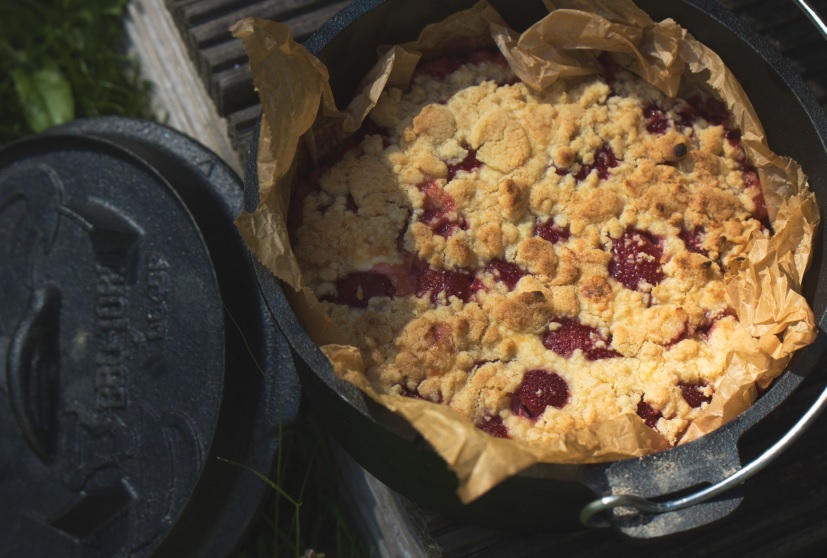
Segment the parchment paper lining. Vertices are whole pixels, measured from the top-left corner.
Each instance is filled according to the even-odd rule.
[[[745,93],[719,57],[669,18],[657,24],[628,0],[564,0],[545,2],[550,14],[521,34],[511,30],[495,10],[484,1],[437,24],[427,26],[415,42],[379,49],[379,57],[351,104],[341,112],[335,106],[325,66],[292,40],[286,27],[272,21],[245,19],[233,26],[233,34],[243,41],[264,110],[257,160],[261,202],[255,212],[241,215],[236,223],[249,247],[265,266],[296,291],[289,294],[299,318],[333,364],[335,374],[357,386],[376,401],[407,419],[445,460],[459,478],[458,496],[465,502],[472,501],[504,479],[537,462],[596,462],[640,456],[668,448],[667,442],[636,415],[627,415],[558,437],[541,447],[488,436],[448,407],[415,399],[377,394],[366,379],[359,349],[342,344],[344,336],[323,312],[313,294],[302,283],[301,271],[289,244],[286,219],[292,174],[303,151],[313,158],[317,136],[342,137],[357,130],[385,87],[407,85],[419,58],[495,43],[520,79],[533,88],[544,89],[562,76],[586,75],[600,71],[597,56],[604,50],[620,65],[634,72],[671,97],[701,88],[722,98],[742,132],[742,146],[757,168],[775,233],[770,239],[755,238],[742,262],[726,276],[726,293],[742,324],[759,340],[760,352],[733,351],[728,357],[728,369],[710,404],[682,438],[682,444],[708,433],[738,415],[755,401],[757,387],[765,387],[784,370],[793,353],[815,339],[814,315],[800,292],[802,277],[809,264],[814,233],[819,221],[817,204],[800,167],[793,161],[770,152],[764,131]]]

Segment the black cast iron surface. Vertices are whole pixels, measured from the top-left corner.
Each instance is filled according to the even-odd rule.
[[[223,382],[223,327],[217,286],[203,241],[182,205],[153,172],[112,145],[85,138],[55,137],[5,148],[2,168],[4,253],[4,294],[5,386],[13,421],[4,420],[7,475],[3,493],[5,553],[21,555],[50,548],[56,553],[81,556],[87,550],[82,540],[93,541],[100,555],[114,554],[123,547],[129,553],[154,544],[165,529],[165,516],[178,516],[198,478],[213,433]],[[190,318],[188,307],[203,310],[196,344],[180,343],[174,336]],[[190,289],[173,289],[171,277],[179,277],[189,270],[208,270],[186,278],[193,282]],[[136,222],[135,208],[146,206],[158,210]],[[190,375],[168,374],[168,370],[194,370]],[[136,381],[144,373],[153,381]],[[15,436],[15,422],[24,436]],[[117,531],[128,533],[123,541]]]
[[[278,421],[290,422],[297,410],[299,390],[286,342],[274,325],[260,297],[248,252],[231,222],[242,206],[240,179],[213,154],[189,138],[163,126],[117,118],[80,121],[0,150],[0,258],[1,264],[0,349],[5,359],[0,378],[0,556],[225,556],[253,518],[265,487],[252,473],[217,460],[222,456],[268,474],[278,445]]]

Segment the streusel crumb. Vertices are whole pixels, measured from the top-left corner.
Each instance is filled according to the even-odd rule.
[[[751,351],[757,346],[726,302],[723,278],[728,266],[741,256],[751,238],[771,234],[758,177],[740,145],[740,134],[717,101],[708,98],[670,99],[629,72],[561,79],[540,93],[517,80],[499,53],[481,52],[470,56],[466,63],[424,65],[407,90],[387,89],[352,147],[309,178],[292,238],[305,278],[351,343],[361,349],[373,387],[381,393],[420,398],[450,406],[488,433],[536,443],[625,414],[635,414],[674,445],[710,400],[724,375],[727,354],[734,346]]]

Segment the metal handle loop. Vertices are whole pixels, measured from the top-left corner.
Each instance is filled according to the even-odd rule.
[[[817,28],[823,37],[827,40],[827,26],[816,11],[804,0],[793,0]]]
[[[715,484],[684,497],[660,503],[636,495],[628,494],[609,495],[595,500],[583,507],[580,513],[580,522],[587,527],[607,527],[611,525],[607,518],[601,516],[606,512],[616,507],[631,507],[648,514],[659,514],[677,511],[709,500],[744,482],[769,464],[789,447],[816,419],[824,409],[827,398],[827,388],[825,388],[814,403],[792,428],[781,438],[756,459],[730,476]]]

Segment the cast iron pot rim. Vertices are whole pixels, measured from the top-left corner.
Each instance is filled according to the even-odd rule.
[[[691,459],[702,450],[729,444],[736,444],[742,434],[776,408],[796,389],[810,369],[801,374],[799,363],[803,359],[815,361],[824,350],[827,340],[820,332],[817,341],[796,354],[787,369],[766,393],[737,417],[715,431],[692,442],[643,457],[589,464],[572,464],[538,463],[516,475],[522,477],[573,480],[588,483],[593,489],[598,482],[587,482],[614,468],[644,468],[649,464],[673,458],[679,460]],[[379,423],[391,432],[411,439],[413,430],[410,426],[407,432],[396,430],[392,426],[378,421],[372,410],[378,406],[354,386],[339,379],[334,375],[331,364],[305,330],[292,310],[279,281],[274,279],[260,264],[256,269],[268,299],[274,306],[274,313],[287,338],[301,358],[320,379],[340,397],[372,421]],[[823,149],[827,144],[827,119],[808,87],[782,56],[762,38],[754,34],[744,23],[715,3],[702,0],[680,0],[685,4],[716,20],[757,53],[783,81],[802,107],[803,112],[812,124]],[[344,31],[373,9],[392,0],[357,0],[337,14],[306,42],[306,49],[317,56]],[[251,147],[251,161],[248,165],[248,181],[256,176],[254,162],[258,139],[256,130]],[[611,486],[603,486],[601,490],[610,492]],[[822,270],[827,262],[822,262]]]

